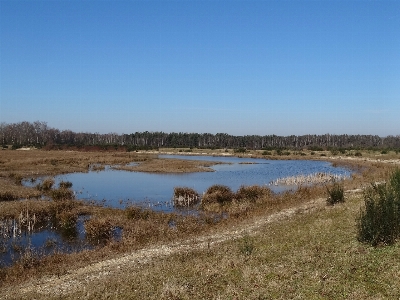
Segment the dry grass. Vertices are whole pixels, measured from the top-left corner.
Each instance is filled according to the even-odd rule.
[[[100,282],[86,283],[86,292],[78,291],[67,296],[71,298],[141,298],[145,299],[232,298],[283,298],[286,294],[290,298],[331,298],[336,295],[361,299],[372,296],[383,297],[393,295],[398,289],[392,291],[378,286],[374,276],[378,276],[378,271],[385,270],[384,283],[394,276],[399,266],[388,255],[400,256],[397,246],[381,252],[361,245],[354,238],[354,217],[361,203],[357,197],[352,197],[343,204],[318,210],[315,214],[300,215],[290,220],[269,225],[261,232],[245,240],[232,240],[207,250],[194,250],[157,260],[141,269],[141,265],[127,269],[121,266],[121,272]],[[302,187],[298,191],[275,195],[267,192],[260,197],[254,195],[254,188],[238,190],[242,197],[222,204],[217,201],[213,214],[202,213],[197,217],[158,213],[134,207],[122,210],[87,205],[75,200],[54,201],[32,200],[0,202],[0,217],[5,218],[17,217],[24,208],[46,219],[50,214],[68,226],[78,214],[91,214],[91,222],[106,224],[105,228],[123,227],[122,239],[118,243],[111,240],[103,247],[72,254],[56,254],[31,263],[27,253],[27,263],[19,263],[10,268],[0,269],[1,287],[13,286],[30,278],[54,274],[62,275],[73,269],[151,245],[156,245],[184,239],[195,239],[200,233],[205,235],[239,227],[259,217],[264,217],[287,208],[297,207],[312,199],[327,197],[325,187]],[[109,153],[79,153],[35,151],[5,151],[0,168],[0,182],[16,194],[23,190],[8,176],[11,171],[26,178],[35,170],[41,175],[52,175],[73,170],[87,171],[91,164],[125,164],[134,160],[153,159],[141,154]],[[349,160],[344,163],[358,168],[360,172],[344,182],[345,190],[367,185],[371,182],[384,180],[391,170],[393,165],[374,162]],[[365,289],[348,286],[351,280],[360,285],[363,280],[370,286]],[[27,294],[25,298],[43,298],[43,294]],[[20,162],[11,162],[18,157]],[[51,158],[57,162],[53,166]],[[37,193],[36,189],[27,190]],[[73,156],[77,162],[72,163]]]
[[[61,285],[59,289],[31,289],[23,298],[76,299],[247,299],[396,299],[400,292],[400,280],[398,273],[400,266],[400,248],[398,244],[383,248],[373,248],[357,242],[354,219],[358,213],[361,201],[361,196],[354,194],[345,203],[333,207],[324,205],[309,213],[299,213],[288,219],[282,219],[267,224],[257,230],[236,238],[232,238],[218,244],[212,244],[204,248],[198,248],[195,244],[179,252],[153,259],[127,263],[107,274],[92,276],[79,287],[73,280],[70,287]]]
[[[217,162],[197,161],[184,160],[174,159],[168,159],[162,158],[160,159],[155,159],[143,161],[143,162],[136,166],[118,166],[113,168],[120,170],[133,171],[143,172],[158,173],[177,173],[200,172],[213,172],[213,170],[209,167],[213,165],[218,164]]]

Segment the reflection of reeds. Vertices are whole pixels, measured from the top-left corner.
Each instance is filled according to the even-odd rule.
[[[22,235],[21,234],[23,230],[27,231],[29,234],[33,232],[35,225],[37,221],[36,214],[30,214],[28,209],[24,210],[26,211],[21,211],[18,217],[19,218],[0,220],[0,237],[7,239],[8,238],[15,238]]]
[[[199,201],[199,196],[197,192],[194,189],[186,187],[175,187],[174,190],[173,203],[175,207],[186,207],[191,206],[195,204]]]
[[[339,174],[323,173],[319,172],[320,173],[317,173],[306,175],[301,174],[301,175],[285,177],[283,178],[279,178],[275,180],[270,182],[270,185],[290,185],[313,184],[321,184],[331,182],[341,181],[347,178],[348,178],[348,176]]]

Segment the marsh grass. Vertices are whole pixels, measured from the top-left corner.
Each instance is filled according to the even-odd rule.
[[[56,189],[50,190],[49,194],[52,198],[52,199],[57,201],[61,200],[65,200],[74,199],[75,196],[73,191],[67,188],[60,188]]]
[[[241,200],[246,199],[251,201],[255,201],[260,198],[266,198],[271,197],[273,193],[272,190],[267,187],[263,186],[255,185],[251,185],[253,186],[241,186],[236,193],[235,198]]]
[[[102,219],[92,218],[88,220],[87,220],[84,225],[87,238],[93,243],[96,244],[105,243],[103,242],[108,241],[112,238],[113,234],[114,227],[112,223],[108,220],[106,219]]]
[[[194,189],[186,187],[175,187],[174,190],[173,201],[173,205],[176,207],[187,207],[192,206],[198,203],[200,199],[199,195]]]
[[[203,248],[197,248],[195,243],[190,251],[184,251],[153,259],[150,263],[125,265],[122,271],[116,270],[108,276],[85,282],[85,287],[70,294],[62,295],[64,299],[86,298],[90,290],[90,298],[137,299],[356,299],[397,299],[400,291],[400,279],[397,275],[400,268],[400,248],[398,243],[390,247],[374,248],[360,243],[355,239],[356,229],[353,222],[363,198],[353,194],[344,205],[328,207],[321,203],[321,207],[313,212],[297,214],[291,218],[267,224],[257,232],[239,239],[230,239],[222,243]],[[29,296],[38,299],[41,295],[33,291]]]
[[[371,258],[371,249],[355,240],[354,215],[360,201],[352,197],[343,205],[322,208],[311,214],[269,225],[265,230],[252,237],[253,250],[250,255],[245,255],[240,251],[238,241],[229,241],[220,246],[212,247],[205,252],[195,250],[158,260],[153,264],[124,273],[124,281],[120,280],[121,276],[110,277],[99,285],[97,280],[87,286],[93,298],[117,297],[126,298],[161,298],[169,292],[181,298],[226,298],[276,298],[282,296],[310,298],[316,293],[322,297],[332,298],[340,292],[339,287],[349,291],[349,282],[367,282],[367,293],[361,288],[351,295],[355,299],[361,299],[370,292],[374,293],[372,287],[381,288],[385,295],[393,295],[394,291],[383,290],[375,279],[382,275],[381,270],[387,270],[383,280],[389,282],[400,267],[388,254],[400,256],[397,248],[391,248],[383,253],[374,253],[375,257]],[[36,218],[58,218],[60,223],[68,219],[67,212],[72,211],[75,215],[87,214],[98,223],[93,226],[93,244],[97,243],[104,225],[107,238],[110,227],[123,229],[121,242],[108,241],[103,247],[70,254],[55,253],[50,256],[42,257],[39,264],[29,269],[16,266],[0,269],[0,287],[13,286],[31,277],[55,274],[64,274],[73,269],[151,245],[173,242],[197,237],[201,234],[216,233],[224,229],[237,228],[257,217],[265,217],[286,208],[294,208],[312,199],[323,198],[327,195],[324,187],[301,187],[296,191],[291,191],[280,194],[253,198],[236,199],[236,193],[231,191],[231,201],[213,201],[214,210],[202,210],[197,217],[143,211],[139,209],[121,210],[87,205],[75,200],[46,201],[38,200],[7,201],[1,203],[0,218],[7,216],[17,216],[28,205],[29,211],[36,214]],[[17,186],[7,174],[13,170],[26,178],[77,171],[87,171],[91,163],[120,164],[131,162],[136,154],[130,157],[124,153],[73,153],[36,151],[28,152],[8,153],[0,167],[0,185],[4,183],[14,194],[21,193],[23,186]],[[391,166],[378,163],[362,162],[362,167],[352,180],[344,183],[346,189],[384,178]],[[85,295],[77,293],[70,295],[71,299]],[[361,162],[348,161],[344,163],[356,165]],[[325,288],[320,282],[331,282]],[[53,165],[49,159],[57,159]],[[37,293],[33,298],[41,298]],[[287,290],[287,286],[296,288]],[[347,277],[342,277],[343,270]]]
[[[330,189],[327,185],[326,188],[328,196],[327,199],[327,204],[330,205],[334,205],[338,203],[342,203],[345,201],[344,188],[343,183],[335,182],[332,185],[332,186]]]
[[[358,236],[359,241],[368,243],[374,246],[383,244],[384,245],[393,244],[400,236],[400,170],[396,169],[390,176],[387,183],[374,184],[365,191],[364,196],[364,207],[361,209],[359,217],[357,218]]]
[[[229,187],[224,185],[214,185],[210,187],[209,187],[203,196],[201,200],[202,207],[204,208],[208,205],[211,204],[223,204],[227,202],[231,202],[234,198],[235,195]]]
[[[42,182],[37,184],[36,187],[37,190],[46,192],[51,190],[55,182],[53,178],[47,178],[42,181]]]

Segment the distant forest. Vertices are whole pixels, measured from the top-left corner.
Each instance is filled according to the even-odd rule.
[[[32,123],[28,122],[21,122],[8,124],[4,122],[0,124],[0,134],[2,146],[11,145],[14,149],[25,146],[33,146],[48,149],[64,149],[70,147],[77,148],[95,146],[105,149],[113,148],[128,151],[150,149],[157,149],[162,147],[175,148],[244,149],[253,150],[292,149],[300,150],[304,149],[317,150],[340,149],[400,149],[400,135],[394,136],[380,137],[376,135],[334,135],[330,134],[318,135],[285,136],[269,135],[255,135],[235,136],[224,133],[211,134],[207,133],[189,133],[137,132],[129,134],[106,133],[108,134],[75,132],[68,130],[61,130],[49,127],[46,122],[37,121]]]

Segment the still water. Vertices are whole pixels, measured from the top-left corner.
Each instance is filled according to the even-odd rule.
[[[182,173],[176,174],[160,174],[114,170],[111,166],[102,171],[92,171],[88,173],[76,173],[58,176],[56,178],[56,184],[61,181],[69,181],[73,183],[73,189],[78,199],[94,200],[107,206],[122,208],[130,204],[136,204],[150,207],[155,210],[170,211],[174,210],[171,204],[174,187],[180,186],[193,188],[201,194],[214,184],[220,184],[228,186],[235,192],[241,185],[267,185],[275,192],[296,188],[292,186],[269,186],[270,182],[278,178],[299,175],[307,175],[319,172],[350,176],[351,172],[347,169],[334,167],[329,162],[304,160],[273,160],[231,157],[193,156],[175,155],[160,155],[159,158],[170,158],[195,160],[216,161],[223,163],[211,167],[215,172]]]
[[[151,209],[169,212],[175,210],[171,203],[174,186],[191,187],[201,194],[209,187],[215,184],[227,185],[235,192],[241,185],[267,185],[275,192],[279,192],[289,189],[294,189],[296,186],[281,186],[269,185],[270,182],[279,178],[303,174],[307,175],[319,172],[346,176],[350,176],[351,172],[343,168],[333,167],[329,162],[301,160],[273,160],[226,157],[167,155],[160,155],[159,158],[171,158],[223,162],[222,164],[212,166],[213,172],[169,174],[158,174],[138,172],[121,171],[108,167],[103,171],[92,171],[88,173],[75,173],[57,176],[55,180],[57,186],[60,181],[70,181],[78,199],[85,199],[113,207],[122,208],[128,205],[133,204],[150,207]],[[68,252],[79,251],[92,248],[92,244],[87,241],[83,223],[90,216],[80,216],[73,234],[66,235],[63,231],[58,229],[50,222],[32,232],[23,231],[18,235],[0,234],[0,266],[9,265],[16,260],[28,250],[42,256],[57,252]],[[114,238],[119,239],[122,232],[117,227]],[[25,181],[24,185],[33,185],[38,184]],[[6,227],[4,221],[0,226]]]

